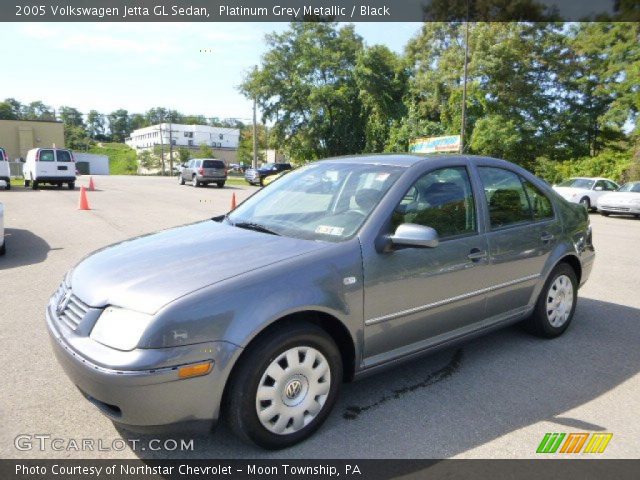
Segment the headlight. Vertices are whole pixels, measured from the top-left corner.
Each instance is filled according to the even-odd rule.
[[[133,350],[138,344],[143,333],[152,320],[153,316],[125,309],[110,306],[105,309],[98,319],[91,332],[90,337],[94,340],[105,345],[119,350],[128,351]]]

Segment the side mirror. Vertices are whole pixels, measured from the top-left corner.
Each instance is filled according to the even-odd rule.
[[[603,189],[604,188],[600,186],[596,186],[598,187],[595,187],[595,191],[602,191]]]
[[[398,226],[393,236],[390,236],[391,243],[394,245],[412,247],[421,247],[434,248],[438,246],[439,240],[436,230],[430,227],[410,223],[406,223]]]

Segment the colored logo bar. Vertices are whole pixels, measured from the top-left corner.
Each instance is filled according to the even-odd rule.
[[[561,453],[563,454],[594,453],[594,454],[603,453],[608,445],[613,435],[612,433],[597,433],[580,432],[576,433],[546,433],[538,447],[535,453],[550,454]]]

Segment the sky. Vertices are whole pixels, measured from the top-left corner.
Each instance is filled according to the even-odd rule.
[[[24,103],[39,100],[52,107],[71,106],[86,114],[91,108],[106,114],[119,108],[141,113],[153,107],[163,106],[187,114],[201,114],[208,117],[237,118],[249,122],[252,112],[252,103],[240,94],[237,89],[247,71],[257,64],[265,50],[264,35],[269,32],[286,30],[287,23],[5,23],[0,25],[0,44],[2,48],[2,72],[0,76],[0,101],[11,96]],[[357,23],[354,27],[368,45],[383,44],[400,53],[409,39],[419,31],[420,23]]]

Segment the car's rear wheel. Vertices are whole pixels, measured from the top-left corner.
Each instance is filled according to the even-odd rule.
[[[317,326],[310,324],[288,325],[288,329],[279,329],[268,334],[249,349],[232,375],[225,403],[225,416],[233,431],[242,438],[267,449],[279,449],[291,446],[307,438],[315,432],[327,418],[336,400],[342,379],[342,362],[340,352],[329,335]]]
[[[24,180],[24,187],[27,188],[30,186],[30,179],[29,181],[26,177]]]
[[[31,183],[31,186],[33,190],[37,190],[39,187],[39,183],[37,181],[33,180]]]
[[[75,182],[69,182],[68,185],[68,189],[70,190],[74,190],[75,188]]]
[[[225,182],[223,181],[221,182],[217,182],[217,187],[219,188],[223,188],[225,184]]]
[[[6,180],[5,190],[10,190],[11,188],[11,186],[10,179],[8,180]]]
[[[537,302],[533,314],[524,322],[527,329],[537,335],[548,338],[553,338],[562,334],[568,327],[572,320],[577,302],[578,281],[574,269],[566,263],[559,263],[552,272],[545,283]]]
[[[193,187],[198,187],[200,186],[200,182],[198,181],[196,176],[195,175],[192,177],[192,181],[191,183]]]

